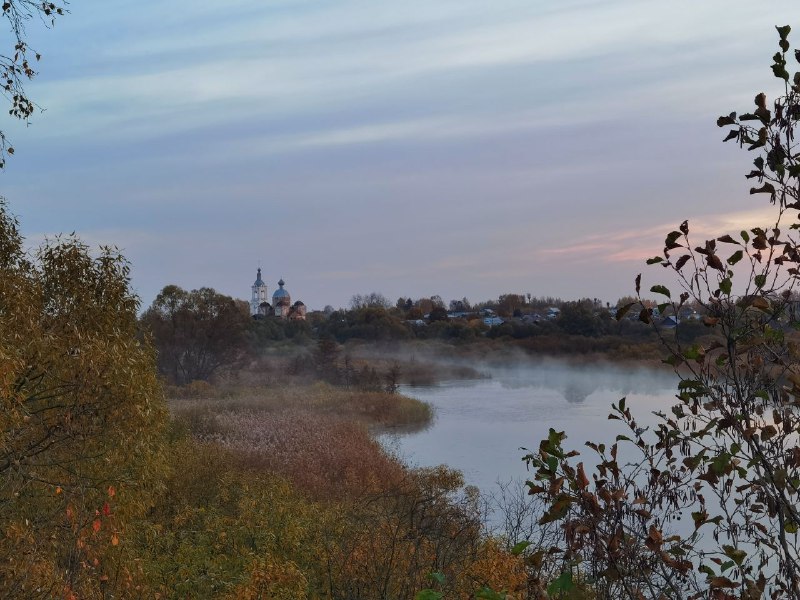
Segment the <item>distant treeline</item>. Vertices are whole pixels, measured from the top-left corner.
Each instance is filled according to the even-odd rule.
[[[322,342],[329,341],[339,344],[433,341],[450,345],[479,347],[485,355],[498,348],[515,348],[530,354],[547,355],[588,355],[607,354],[616,359],[658,358],[658,336],[652,327],[640,322],[632,312],[619,321],[615,318],[616,308],[594,299],[565,301],[555,298],[534,298],[519,294],[503,294],[495,301],[472,305],[466,299],[450,301],[448,308],[438,296],[419,299],[400,298],[393,304],[377,293],[354,296],[350,308],[309,312],[306,320],[288,320],[271,317],[253,319],[246,303],[218,293],[210,288],[188,291],[175,286],[166,286],[141,319],[142,330],[153,337],[157,349],[160,372],[170,381],[177,384],[210,379],[218,371],[262,356],[276,345],[290,345],[306,351],[295,353],[299,362],[304,354],[316,363]],[[683,341],[690,341],[709,332],[696,313],[681,320],[680,327],[672,331]],[[352,369],[343,364],[339,377],[323,376],[328,382],[370,380],[359,371],[359,377],[351,378]],[[307,371],[310,366],[297,363],[296,371]]]

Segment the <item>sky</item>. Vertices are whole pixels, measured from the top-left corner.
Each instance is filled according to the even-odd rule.
[[[574,299],[593,296],[611,302],[631,292],[637,272],[656,283],[664,274],[643,260],[660,252],[665,234],[686,218],[697,232],[715,236],[769,223],[769,202],[748,194],[750,157],[733,145],[723,145],[715,120],[721,113],[749,110],[758,91],[773,97],[780,89],[769,68],[778,43],[774,25],[794,24],[800,36],[800,4],[795,0],[746,1],[543,0],[247,0],[162,2],[77,0],[51,31],[31,22],[28,37],[43,59],[28,92],[43,109],[28,125],[0,120],[17,151],[0,177],[0,188],[31,247],[59,232],[76,232],[86,243],[117,245],[132,263],[132,284],[146,307],[163,286],[208,287],[247,300],[259,263],[271,293],[282,276],[291,295],[313,308],[346,306],[352,295],[377,291],[390,298],[434,296],[481,301],[509,292]]]

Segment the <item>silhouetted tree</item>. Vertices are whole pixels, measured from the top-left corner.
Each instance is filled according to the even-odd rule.
[[[10,104],[8,114],[17,119],[27,122],[36,109],[36,104],[28,97],[25,87],[26,82],[33,79],[37,74],[34,66],[42,56],[28,45],[26,26],[31,20],[38,20],[49,28],[54,26],[56,18],[67,13],[65,1],[6,0],[2,6],[2,17],[8,22],[10,35],[9,46],[0,53],[0,79],[2,83],[2,93]],[[6,156],[14,153],[14,149],[9,144],[4,133],[0,130],[0,169],[5,166]]]
[[[188,292],[175,285],[169,285],[163,289],[142,317],[142,323],[152,334],[158,353],[159,370],[173,383],[185,384],[195,380],[208,380],[219,368],[237,363],[246,354],[245,332],[250,324],[249,310],[246,303],[218,293],[210,287]]]
[[[754,227],[705,240],[696,239],[687,220],[666,235],[662,252],[646,261],[678,284],[653,284],[648,291],[660,298],[658,312],[677,314],[692,300],[700,306],[708,335],[700,341],[684,344],[678,328],[660,329],[653,308],[641,295],[641,274],[635,281],[636,298],[619,309],[618,319],[631,310],[658,334],[679,379],[675,404],[657,412],[655,426],[642,427],[624,398],[613,406],[610,418],[620,421],[625,430],[612,444],[586,443],[595,455],[586,463],[573,464],[577,452],[564,449],[565,432],[553,431],[527,459],[535,471],[528,488],[549,501],[540,523],[557,523],[563,537],[550,553],[562,556],[563,573],[547,588],[551,596],[568,592],[578,577],[591,581],[598,598],[644,599],[683,598],[799,599],[800,595],[800,417],[800,351],[786,322],[793,292],[800,283],[800,241],[796,232],[800,201],[800,156],[797,139],[800,117],[800,71],[789,75],[787,58],[800,59],[800,50],[790,56],[789,27],[778,27],[780,50],[774,55],[772,69],[785,91],[770,104],[765,94],[756,94],[753,111],[720,116],[716,124],[729,129],[726,138],[758,154],[747,177],[757,181],[749,193],[767,195],[775,210],[768,227]],[[689,520],[690,527],[675,526],[682,519]]]

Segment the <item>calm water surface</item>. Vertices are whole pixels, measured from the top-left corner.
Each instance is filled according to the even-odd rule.
[[[619,421],[609,421],[610,404],[624,397],[637,419],[644,425],[656,421],[650,414],[655,410],[668,411],[674,400],[677,378],[668,371],[597,366],[575,366],[553,361],[533,366],[486,371],[492,379],[465,381],[449,381],[436,386],[401,388],[402,393],[428,402],[434,406],[436,414],[433,424],[423,432],[406,434],[385,434],[380,440],[412,466],[448,465],[463,471],[467,484],[476,485],[483,491],[491,491],[498,481],[528,477],[520,447],[535,448],[551,427],[568,433],[567,445],[581,451],[584,441],[613,442],[616,435],[623,432]]]

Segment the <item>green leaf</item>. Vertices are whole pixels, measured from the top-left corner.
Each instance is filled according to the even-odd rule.
[[[571,571],[565,571],[559,575],[559,577],[554,580],[548,585],[547,590],[548,595],[553,596],[560,593],[569,591],[575,587]]]
[[[687,348],[683,353],[683,357],[688,360],[694,360],[699,358],[702,356],[700,347],[696,344]]]
[[[730,278],[725,278],[720,281],[719,288],[725,295],[730,295],[732,287],[732,283]]]
[[[723,573],[729,569],[735,566],[735,562],[733,561],[727,561],[721,564],[721,572]]]
[[[777,62],[771,66],[774,76],[777,78],[783,79],[784,81],[788,81],[790,78],[790,74],[786,69],[784,65]]]
[[[443,600],[443,594],[439,592],[435,591],[431,589],[423,589],[414,596],[415,600]]]
[[[429,577],[440,585],[444,585],[446,580],[446,578],[444,574],[440,572],[433,572],[431,573],[430,573]]]
[[[706,574],[712,577],[716,575],[716,573],[707,565],[701,565],[698,570],[702,573]],[[695,514],[694,512],[693,515]]]
[[[781,40],[786,40],[788,36],[791,31],[791,27],[790,25],[780,26],[776,26],[776,29],[778,32]]]
[[[565,517],[568,513],[572,503],[572,499],[564,495],[560,495],[540,519],[538,524],[542,525],[559,520]]]
[[[488,587],[485,586],[476,592],[475,598],[479,600],[507,600],[507,595],[504,593],[499,593],[495,591]]]
[[[755,285],[759,288],[763,288],[766,283],[768,277],[764,274],[759,274],[754,277],[754,281]]]
[[[514,555],[517,556],[523,553],[533,542],[527,541],[521,541],[514,545],[510,552]]]
[[[726,556],[732,559],[735,564],[741,566],[744,560],[747,556],[747,554],[744,550],[736,549],[735,547],[728,545],[723,545],[722,547]],[[723,572],[725,569],[723,567]]]
[[[663,262],[663,258],[659,256],[657,256],[647,260],[646,262],[648,265],[657,264]]]
[[[743,252],[742,250],[738,250],[732,254],[727,260],[727,263],[732,266],[738,263],[743,257]]]
[[[651,292],[667,296],[667,297],[671,297],[671,294],[669,289],[662,285],[653,285],[650,290]]]

